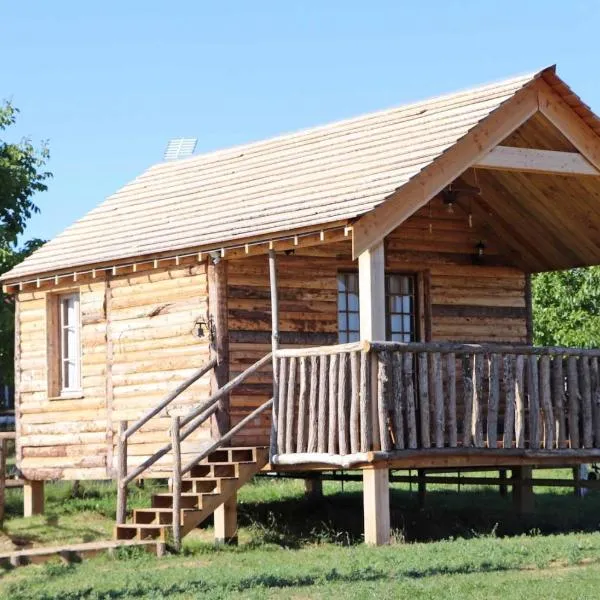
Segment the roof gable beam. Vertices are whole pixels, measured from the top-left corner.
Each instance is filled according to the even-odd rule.
[[[480,160],[511,133],[538,111],[538,92],[536,86],[527,86],[516,93],[513,98],[503,104],[433,162],[376,208],[359,219],[353,226],[353,252],[354,258],[378,242],[471,166]]]
[[[480,168],[497,170],[527,172],[564,175],[581,175],[596,176],[600,175],[600,171],[596,168],[580,153],[524,148],[498,146],[478,161],[474,166]]]

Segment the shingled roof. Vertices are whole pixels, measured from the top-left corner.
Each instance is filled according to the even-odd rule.
[[[322,227],[335,222],[351,220],[370,211],[421,171],[520,90],[541,76],[554,77],[563,85],[550,69],[473,89],[394,108],[279,137],[152,166],[1,278],[6,281],[91,265],[113,263],[141,256],[203,248],[299,228]]]

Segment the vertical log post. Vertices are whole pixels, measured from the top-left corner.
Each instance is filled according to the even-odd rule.
[[[7,441],[6,439],[1,439],[0,442],[0,525],[1,527],[4,521],[5,511],[5,501],[6,479],[6,463]]]
[[[181,495],[182,483],[180,433],[180,416],[173,416],[171,424],[171,439],[173,458],[172,481],[172,522],[173,544],[174,550],[178,553],[181,549]]]
[[[296,441],[296,452],[301,453],[306,452],[306,431],[307,427],[306,423],[308,415],[308,404],[309,386],[307,373],[308,371],[308,364],[307,357],[300,357],[299,370],[300,381],[299,394],[298,415]]]
[[[360,299],[360,333],[363,340],[384,340],[386,332],[385,321],[385,254],[383,240],[358,255]],[[377,545],[390,543],[389,472],[387,468],[381,469],[363,469],[363,499],[365,543]],[[373,429],[378,422],[376,401],[377,395],[377,377],[371,377],[369,395]],[[376,373],[375,366],[377,358],[372,351],[371,361],[373,365],[371,372]],[[373,438],[378,439],[379,432],[371,431]],[[365,359],[370,358],[363,353]]]
[[[211,394],[215,393],[228,383],[230,377],[229,370],[229,348],[227,286],[227,261],[222,259],[215,261],[210,258],[207,269],[209,322],[211,327],[210,336],[210,348],[211,358],[217,358],[217,364],[211,373]],[[211,422],[211,433],[213,438],[218,439],[229,431],[230,425],[229,394],[219,400],[217,404],[217,410]]]
[[[551,383],[551,367],[550,356],[542,355],[539,362],[540,370],[540,382],[541,404],[543,413],[544,429],[544,449],[553,449],[554,445],[554,418],[552,406]]]
[[[387,401],[389,393],[390,375],[390,357],[388,351],[378,352],[377,389],[377,400],[380,438],[380,447],[382,451],[389,452],[392,448],[388,424],[388,403]]]
[[[540,449],[540,400],[538,360],[537,355],[530,355],[528,358],[528,378],[529,422],[529,447],[535,449]]]
[[[524,371],[524,355],[517,355],[515,363],[515,426],[516,448],[525,448],[525,404]]]
[[[483,379],[484,357],[482,354],[475,354],[473,358],[473,404],[472,421],[471,425],[473,442],[474,446],[479,448],[483,447],[483,417],[484,413],[483,408]]]
[[[448,424],[449,446],[453,448],[457,447],[458,440],[457,419],[456,392],[456,357],[454,353],[449,353],[446,357],[447,383],[448,407]]]
[[[428,355],[425,351],[418,354],[418,383],[419,405],[420,428],[421,438],[421,447],[426,448],[430,448],[431,444],[430,433],[430,417],[429,394]]]
[[[289,360],[286,356],[278,359],[277,364],[279,368],[278,381],[278,392],[277,445],[278,453],[284,453],[286,450],[286,403],[288,379],[287,369]]]
[[[569,403],[568,412],[570,447],[576,449],[580,448],[579,423],[579,388],[577,362],[577,356],[570,356],[567,360],[567,386]]]
[[[373,430],[371,425],[372,415],[370,408],[370,390],[371,386],[370,377],[370,373],[371,359],[368,351],[362,351],[360,361],[360,390],[359,394],[360,422],[360,442],[361,452],[367,452],[371,450],[373,445]]]
[[[563,365],[563,356],[555,356],[553,360],[552,371],[552,392],[554,408],[554,413],[555,421],[554,425],[557,444],[557,448],[562,449],[567,448],[568,444],[567,437],[565,411],[565,383]]]
[[[277,443],[278,441],[278,419],[279,415],[278,408],[279,390],[277,360],[276,353],[279,347],[279,307],[277,281],[276,257],[275,250],[269,249],[269,267],[272,331],[271,338],[272,362],[273,396],[272,417],[270,447],[270,456],[271,458],[278,453]]]
[[[318,356],[310,356],[310,381],[308,429],[308,452],[313,453],[317,451],[318,414],[317,396],[318,388]]]
[[[488,448],[496,449],[498,445],[498,416],[500,393],[500,355],[495,353],[490,355],[489,364],[489,395],[487,421],[487,442]]]
[[[593,432],[592,401],[591,378],[589,358],[582,355],[579,359],[579,379],[580,383],[579,387],[581,396],[583,443],[584,448],[593,448]]]
[[[408,440],[408,449],[416,449],[418,441],[417,428],[415,395],[413,373],[413,369],[414,357],[412,353],[406,352],[402,355],[403,367],[403,387],[405,392],[406,402],[406,413]]]
[[[327,430],[327,420],[328,416],[327,403],[327,398],[328,388],[327,384],[328,362],[328,355],[321,355],[319,358],[319,377],[318,416],[317,449],[318,453],[326,453],[328,441]]]
[[[590,362],[591,380],[592,404],[593,429],[594,433],[594,448],[600,448],[600,370],[598,357],[593,357]]]
[[[462,357],[462,376],[464,403],[463,432],[463,447],[467,448],[471,446],[472,436],[472,429],[471,425],[473,416],[473,378],[472,359],[471,355],[465,354]]]
[[[360,451],[360,375],[359,366],[360,354],[357,352],[352,352],[350,356],[351,387],[350,410],[350,450],[353,454]]]
[[[286,420],[285,431],[286,435],[285,448],[285,453],[292,453],[295,451],[294,434],[295,430],[294,426],[295,408],[296,368],[297,357],[291,357],[289,360],[289,370],[287,386],[286,411]]]
[[[513,500],[516,511],[520,514],[526,514],[534,511],[534,497],[533,488],[531,484],[532,470],[532,466],[521,466],[512,469],[513,487]]]
[[[503,448],[508,449],[512,447],[512,443],[515,430],[515,359],[513,355],[505,355],[503,359],[503,385],[505,396],[504,430],[503,437]]]
[[[393,352],[391,359],[392,395],[393,413],[394,445],[395,449],[400,450],[405,449],[404,421],[405,399],[403,384],[403,370],[402,355],[397,352]]]
[[[338,374],[339,354],[331,354],[329,361],[329,395],[328,399],[329,407],[328,445],[328,452],[331,454],[336,454],[338,449],[338,413],[337,409],[338,405]]]
[[[127,505],[127,487],[125,480],[127,473],[127,440],[124,435],[127,429],[127,421],[120,421],[119,426],[119,430],[117,439],[118,451],[117,482],[117,509],[116,520],[117,524],[124,524],[126,519]]]
[[[340,353],[339,358],[338,385],[338,397],[337,402],[338,406],[337,410],[338,416],[338,442],[339,454],[344,455],[349,453],[350,449],[350,445],[348,421],[349,414],[348,405],[348,384],[347,373],[348,353]]]
[[[444,407],[443,382],[443,375],[441,354],[437,352],[431,356],[431,363],[433,384],[434,406],[435,421],[434,432],[435,445],[438,449],[444,447],[445,422]]]

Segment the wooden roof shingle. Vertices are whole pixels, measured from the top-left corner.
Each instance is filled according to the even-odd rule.
[[[329,223],[351,220],[370,211],[417,174],[517,92],[550,69],[473,89],[402,106],[275,138],[152,166],[1,278],[5,281],[97,264],[117,263],[132,258],[173,251],[207,248],[235,241],[300,228],[325,226]]]

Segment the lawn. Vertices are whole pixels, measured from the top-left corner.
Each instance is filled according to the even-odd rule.
[[[304,498],[302,481],[261,479],[241,489],[239,499],[240,545],[236,548],[214,548],[210,524],[186,537],[183,555],[158,559],[137,551],[122,552],[113,557],[103,556],[70,567],[57,562],[7,571],[0,576],[0,597],[18,600],[66,599],[251,598],[406,598],[597,598],[600,581],[600,492],[575,499],[571,489],[539,489],[536,495],[536,514],[521,518],[514,514],[510,497],[501,497],[496,489],[463,487],[458,494],[455,487],[431,486],[426,507],[419,508],[416,491],[405,484],[395,484],[392,493],[394,544],[385,548],[368,548],[361,544],[362,513],[360,483],[326,482],[324,499],[315,503]],[[5,528],[5,545],[12,540],[33,545],[108,538],[113,525],[114,489],[108,484],[86,482],[74,498],[71,487],[65,483],[46,486],[47,516],[28,519],[18,517],[20,493],[11,491]],[[135,489],[130,506],[144,505],[153,487],[149,481],[144,489]]]

